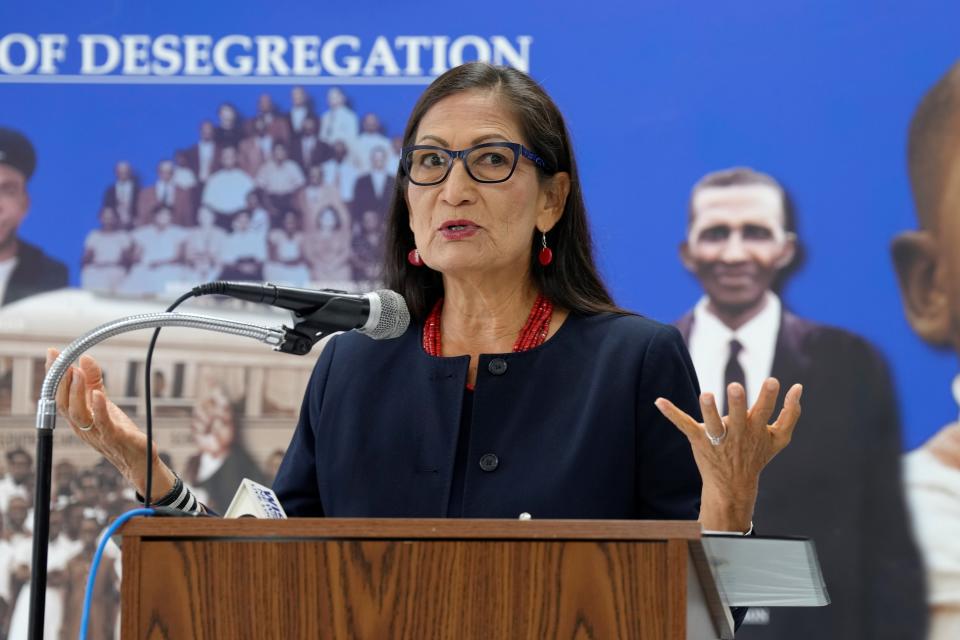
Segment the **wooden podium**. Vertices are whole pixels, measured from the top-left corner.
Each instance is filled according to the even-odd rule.
[[[340,638],[376,639],[532,639],[573,638],[620,639],[733,638],[732,619],[721,600],[700,543],[700,525],[691,521],[486,520],[425,519],[340,519],[240,520],[173,518],[138,518],[122,528],[122,639],[181,640]]]

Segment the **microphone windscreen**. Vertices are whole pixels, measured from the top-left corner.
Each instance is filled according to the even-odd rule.
[[[379,290],[367,296],[370,303],[370,314],[366,323],[357,331],[373,339],[391,339],[401,336],[407,329],[410,323],[410,314],[404,298],[396,292],[391,290]]]

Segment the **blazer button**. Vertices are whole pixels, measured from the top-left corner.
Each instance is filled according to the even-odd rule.
[[[498,376],[502,375],[506,372],[507,368],[507,363],[504,359],[500,358],[495,358],[490,360],[488,364],[488,371],[493,375]]]
[[[492,453],[488,453],[481,456],[479,463],[482,470],[486,472],[491,472],[497,469],[499,462],[498,456]]]

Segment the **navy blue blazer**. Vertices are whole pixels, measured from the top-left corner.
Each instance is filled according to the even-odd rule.
[[[524,511],[536,518],[655,519],[697,519],[702,484],[688,441],[653,405],[662,396],[699,419],[699,382],[678,329],[639,316],[571,314],[553,337],[541,346],[523,353],[480,355],[463,487],[462,516],[476,518],[515,518]],[[298,425],[273,487],[289,516],[374,517],[443,517],[447,515],[470,357],[432,357],[421,348],[421,326],[412,326],[401,338],[378,342],[356,333],[344,333],[330,340],[319,359],[306,392]]]

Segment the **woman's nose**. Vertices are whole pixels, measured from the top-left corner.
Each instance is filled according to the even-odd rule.
[[[448,176],[441,186],[441,199],[446,203],[453,206],[457,206],[470,203],[476,198],[476,182],[468,175],[464,162],[460,159],[455,160]]]

